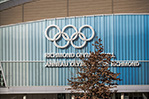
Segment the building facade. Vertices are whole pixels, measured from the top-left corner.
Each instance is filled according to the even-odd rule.
[[[68,79],[73,76],[77,76],[77,67],[81,65],[81,60],[78,58],[82,55],[88,57],[90,51],[94,51],[95,48],[91,45],[98,39],[94,38],[97,36],[102,39],[102,43],[104,47],[104,53],[109,53],[113,55],[113,61],[116,61],[118,63],[110,66],[110,70],[116,73],[121,73],[119,77],[123,80],[118,82],[118,87],[110,90],[117,91],[117,93],[113,93],[113,99],[148,99],[149,87],[149,51],[149,40],[148,42],[149,34],[149,20],[148,7],[144,6],[149,4],[145,0],[140,4],[140,1],[135,0],[129,5],[125,4],[127,2],[121,0],[122,4],[115,0],[99,1],[94,2],[90,0],[86,1],[73,1],[69,0],[61,2],[51,1],[49,4],[61,4],[57,7],[51,8],[56,15],[62,15],[62,17],[56,16],[50,12],[43,12],[38,9],[41,5],[42,10],[45,11],[51,11],[50,8],[46,9],[48,7],[48,2],[47,7],[43,7],[48,1],[40,0],[31,1],[26,2],[21,2],[15,5],[11,6],[13,8],[7,8],[10,7],[3,4],[0,13],[1,15],[0,20],[1,24],[0,29],[0,73],[1,77],[0,84],[1,82],[0,95],[1,99],[71,99],[71,91],[67,90],[68,86],[69,87],[67,78]],[[19,14],[15,15],[10,18],[11,14],[16,13],[17,7],[24,9],[20,11],[24,11],[27,10],[26,5],[31,8],[27,11],[32,11],[34,8],[34,11],[29,14],[32,17],[27,17],[27,12],[21,12],[24,17],[19,18]],[[67,10],[62,11],[67,12],[66,16],[56,12],[59,11],[63,8],[62,4],[68,5],[66,7]],[[98,7],[101,2],[106,2],[107,6],[104,12],[100,12],[101,7],[103,10],[105,6]],[[145,5],[139,10],[132,11],[137,8],[131,5],[137,6],[137,4]],[[125,15],[122,10],[115,8],[119,6],[119,8],[124,8]],[[88,3],[92,4],[87,8]],[[73,7],[77,4],[77,9]],[[127,10],[125,6],[128,6],[129,10]],[[111,10],[106,10],[109,6]],[[17,21],[13,21],[14,17]],[[122,7],[118,4],[124,5]],[[39,17],[35,15],[38,13]],[[49,14],[46,13],[51,13],[51,17]],[[39,2],[40,6],[37,6]],[[93,5],[95,7],[91,9]],[[9,12],[10,9],[13,12]],[[46,14],[49,15],[46,18]],[[13,11],[14,7],[16,10]],[[81,6],[82,2],[84,4]],[[94,10],[96,12],[91,12]],[[8,3],[8,1],[4,3]]]
[[[76,16],[92,15],[103,14],[111,14],[130,13],[149,13],[149,1],[147,0],[0,0],[1,1],[8,1],[6,2],[0,3],[0,25],[4,25],[18,23],[22,22],[31,21],[49,18],[65,17]]]

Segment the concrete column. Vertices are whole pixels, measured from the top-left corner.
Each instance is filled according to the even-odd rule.
[[[143,94],[143,99],[147,99],[147,94],[143,93],[142,96]]]
[[[75,96],[73,95],[72,94],[71,99],[75,99]]]
[[[26,96],[23,96],[23,99],[26,99]]]
[[[121,99],[124,99],[124,93],[121,93]]]
[[[113,93],[112,98],[112,99],[116,99],[115,94],[116,93]]]

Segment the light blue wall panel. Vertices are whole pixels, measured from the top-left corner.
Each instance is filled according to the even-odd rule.
[[[116,56],[116,60],[148,60],[149,57],[148,52],[149,47],[147,43],[148,43],[148,39],[149,29],[148,24],[149,26],[149,20],[148,22],[149,16],[147,15],[116,15],[118,16],[114,16],[114,46],[114,52]],[[148,72],[144,70],[148,69],[147,64],[148,66],[148,62],[146,63],[141,62],[139,67],[118,67],[116,71],[121,73],[120,77],[124,80],[119,83],[123,85],[125,84],[129,84],[127,85],[134,84],[138,85],[145,84],[149,84],[147,81],[149,79]]]
[[[43,60],[43,55],[45,51],[44,50],[44,44],[43,39],[45,39],[44,35],[45,23],[44,21],[37,21],[39,22],[26,23],[22,24],[14,25],[3,27],[0,28],[1,30],[1,50],[2,48],[1,53],[2,51],[1,60],[4,61],[25,61],[32,60],[30,61],[37,60]]]
[[[57,59],[46,59],[44,55],[47,53],[83,53],[91,51],[94,51],[94,47],[91,45],[96,41],[96,37],[91,41],[87,42],[86,46],[81,49],[75,49],[70,43],[67,48],[63,49],[57,48],[54,43],[50,41],[45,38],[44,33],[45,29],[50,25],[58,25],[61,30],[67,25],[74,25],[78,30],[83,25],[88,25],[92,26],[95,32],[95,36],[97,36],[102,39],[102,43],[104,46],[104,53],[113,53],[117,57],[113,60],[145,60],[149,60],[149,51],[148,53],[149,47],[149,15],[104,15],[102,16],[85,16],[55,19],[51,19],[32,22],[23,23],[14,25],[0,27],[0,59],[5,75],[8,86],[65,86],[69,82],[66,80],[72,76],[76,76],[77,68],[75,67],[51,67],[49,68],[45,67],[45,61],[50,60],[54,62],[63,61],[67,61],[74,60],[72,61],[80,60],[76,58],[72,59],[59,58]],[[114,72],[121,73],[119,77],[124,80],[117,82],[121,85],[149,85],[149,62],[140,62],[140,67],[109,67]],[[49,31],[49,37],[53,37],[59,31],[52,27]],[[90,29],[85,28],[82,31],[88,39],[92,34]],[[73,28],[69,28],[65,31],[69,37],[75,32]],[[68,42],[62,38],[56,42],[60,45],[64,45]],[[73,42],[75,43],[73,44],[80,45],[84,42],[79,38]]]

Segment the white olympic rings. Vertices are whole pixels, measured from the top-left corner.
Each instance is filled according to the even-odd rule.
[[[68,25],[63,28],[61,32],[61,29],[56,25],[51,25],[47,27],[45,31],[45,35],[48,40],[53,41],[55,46],[59,48],[66,48],[69,44],[70,42],[71,44],[74,48],[83,48],[86,44],[86,42],[92,40],[94,38],[95,34],[94,29],[89,25],[85,25],[80,28],[79,31],[78,31],[76,27],[72,25]],[[92,36],[91,37],[87,39],[85,35],[80,31],[84,28],[86,27],[90,28],[92,32]],[[53,27],[54,27],[58,30],[58,32],[53,38],[53,39],[48,36],[48,30]],[[72,35],[70,39],[66,32],[64,31],[69,27],[73,28],[76,32],[73,34]],[[55,42],[61,38],[61,36],[67,41],[66,45],[62,46],[59,45]],[[73,42],[79,35],[80,39],[84,41],[84,43],[80,46],[75,45]]]

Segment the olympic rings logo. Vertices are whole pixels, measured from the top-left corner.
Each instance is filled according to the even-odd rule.
[[[45,35],[48,40],[53,41],[55,46],[59,48],[66,48],[69,44],[70,42],[71,44],[74,48],[83,48],[86,44],[86,42],[92,40],[94,38],[95,34],[94,29],[89,25],[85,25],[81,27],[80,26],[79,32],[76,27],[72,25],[68,25],[63,28],[61,32],[61,29],[56,25],[51,25],[47,27],[45,31]],[[85,35],[82,33],[81,32],[82,29],[86,27],[89,28],[90,28],[92,32],[92,36],[91,37],[87,39]],[[56,30],[60,31],[52,38],[51,39],[48,35],[48,30],[51,28],[54,27],[58,29]],[[75,33],[73,34],[72,35],[70,39],[66,32],[64,31],[68,28],[70,27],[73,28],[75,31]],[[61,38],[61,36],[67,41],[66,45],[62,46],[59,45],[55,42]],[[78,35],[80,39],[84,41],[84,43],[80,46],[75,45],[73,42],[76,38],[77,40]]]

